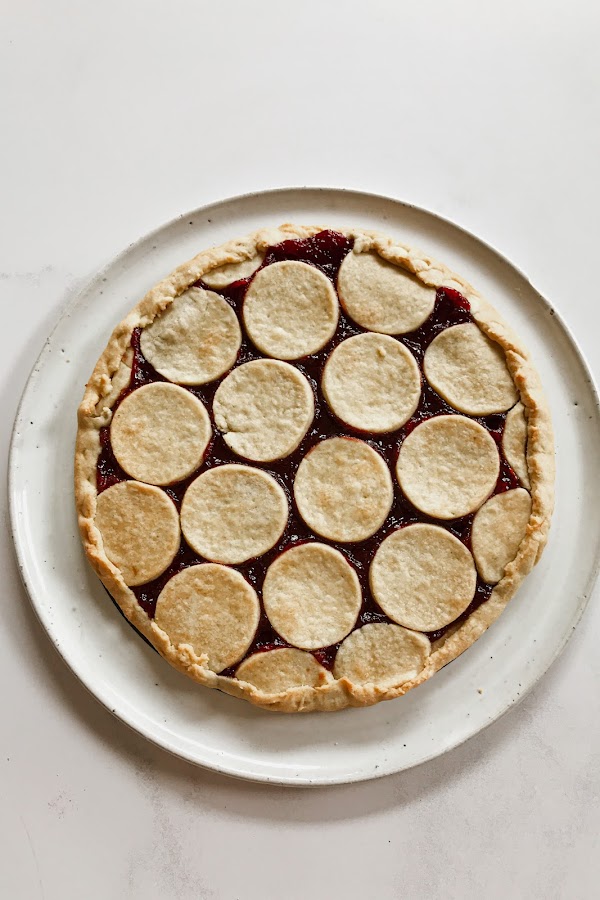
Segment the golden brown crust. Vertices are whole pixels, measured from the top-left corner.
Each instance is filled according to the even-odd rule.
[[[426,680],[469,647],[497,619],[524,578],[539,559],[547,539],[554,502],[554,462],[553,433],[549,409],[538,376],[527,349],[492,306],[469,283],[427,255],[378,232],[359,229],[335,229],[354,239],[354,253],[370,251],[416,275],[423,284],[433,287],[446,287],[458,290],[470,301],[472,316],[484,333],[501,347],[527,417],[527,459],[532,507],[526,534],[513,561],[506,568],[505,575],[494,588],[489,598],[459,625],[434,643],[425,668],[411,681],[394,686],[354,685],[344,678],[315,687],[298,687],[276,694],[264,694],[250,684],[215,674],[206,666],[207,658],[196,655],[190,645],[174,646],[165,633],[146,615],[125,583],[119,570],[107,559],[95,520],[96,500],[96,466],[100,449],[99,430],[111,420],[111,407],[117,397],[130,360],[130,341],[133,328],[146,326],[194,282],[216,267],[247,261],[282,239],[311,237],[324,227],[286,225],[276,229],[266,229],[201,253],[178,268],[151,290],[115,329],[89,380],[79,410],[75,462],[75,494],[80,533],[89,561],[128,619],[175,668],[202,684],[245,699],[261,707],[281,712],[330,711],[350,706],[364,706],[402,695]]]

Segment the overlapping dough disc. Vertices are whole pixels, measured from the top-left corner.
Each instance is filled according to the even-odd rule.
[[[450,405],[464,413],[479,416],[503,412],[511,407],[518,399],[516,389],[506,364],[504,352],[500,346],[492,341],[473,323],[452,326],[444,330],[429,345],[424,358],[424,373],[429,383]]]
[[[265,254],[262,252],[256,252],[253,256],[248,259],[239,262],[226,264],[213,269],[202,276],[202,281],[210,287],[217,289],[225,287],[239,280],[248,278],[259,268],[263,261]]]
[[[130,586],[144,584],[156,578],[166,570],[173,560],[180,546],[179,518],[174,503],[163,491],[154,486],[133,481],[124,481],[107,488],[97,497],[95,523],[101,534],[104,550],[108,558],[120,571],[126,584]]]
[[[212,468],[199,475],[186,490],[181,509],[181,527],[188,544],[200,555],[212,561],[230,564],[238,564],[263,554],[275,545],[283,533],[288,517],[288,507],[285,492],[273,477],[263,471],[247,466],[231,464]]]
[[[225,441],[235,453],[242,457],[256,461],[270,461],[285,457],[294,451],[305,435],[314,418],[314,396],[308,380],[294,367],[278,360],[257,360],[243,364],[232,371],[220,385],[214,397],[213,410],[215,423],[224,436]]]
[[[318,534],[331,540],[342,542],[354,542],[364,540],[376,532],[386,519],[393,501],[393,488],[390,473],[384,460],[375,450],[362,441],[347,437],[335,437],[323,441],[310,450],[300,464],[294,483],[294,493],[299,512],[307,525]]]
[[[236,672],[236,677],[240,680],[248,682],[266,694],[276,694],[294,687],[307,686],[316,687],[332,680],[330,673],[319,663],[311,653],[294,648],[279,648],[267,651],[255,653],[242,662]]]
[[[266,613],[272,625],[285,640],[299,648],[310,650],[334,644],[347,635],[354,625],[361,607],[362,597],[359,581],[355,571],[338,550],[322,543],[305,543],[287,550],[274,561],[267,571],[263,586],[263,600]]]
[[[352,253],[347,255],[341,266],[338,277],[338,291],[342,305],[356,323],[368,330],[392,335],[410,332],[420,326],[430,315],[434,307],[436,295],[435,289],[422,284],[417,278],[400,267],[386,261],[374,253]]]
[[[226,300],[213,292],[195,288],[191,288],[173,301],[169,307],[141,332],[140,346],[144,355],[157,371],[172,382],[191,385],[204,384],[216,379],[229,370],[235,362],[241,343],[241,329],[235,313]]]
[[[476,589],[476,568],[471,553],[457,538],[441,527],[422,522],[399,529],[388,536],[382,543],[376,553],[370,568],[370,583],[374,598],[386,614],[395,622],[408,628],[423,631],[434,631],[444,627],[456,619],[468,606],[472,600]]]
[[[373,683],[382,688],[395,686],[415,678],[424,668],[431,649],[430,642],[426,636],[406,629],[400,626],[384,623],[373,623],[365,625],[350,634],[341,645],[337,653],[333,671],[336,679],[345,678],[356,685]]]
[[[530,489],[530,484],[526,456],[527,434],[527,423],[523,405],[519,402],[507,414],[502,442],[502,448],[506,459],[525,488]]]
[[[221,565],[207,563],[186,568],[168,581],[158,598],[154,622],[168,635],[173,645],[191,645],[196,655],[208,657],[207,665],[213,672],[219,672],[240,660],[249,648],[257,628],[260,614],[259,602],[255,591],[239,572]]]
[[[128,474],[137,480],[159,485],[165,485],[182,480],[194,472],[201,463],[212,434],[209,416],[201,401],[185,389],[170,383],[155,382],[139,388],[126,397],[119,406],[112,420],[110,432],[112,448],[117,461]]]
[[[479,423],[460,415],[442,415],[424,421],[411,432],[401,445],[396,470],[399,483],[405,495],[416,508],[430,516],[446,520],[461,517],[477,509],[487,498],[495,487],[499,473],[499,454],[493,438]]]
[[[531,512],[531,496],[522,487],[492,496],[476,514],[473,522],[471,538],[474,558],[481,578],[488,583],[497,583],[503,577],[505,568],[516,556],[520,544],[525,536]]]
[[[282,261],[270,265],[259,271],[248,288],[243,307],[243,317],[247,332],[258,349],[268,356],[286,360],[293,360],[315,353],[324,347],[336,330],[339,314],[337,296],[329,279],[319,269],[305,263],[296,261]]]
[[[322,386],[328,404],[337,417],[354,428],[377,433],[392,431],[402,426],[411,416],[418,406],[421,390],[421,378],[418,366],[413,356],[405,346],[390,336],[372,333],[364,333],[345,340],[331,353],[323,373]]]

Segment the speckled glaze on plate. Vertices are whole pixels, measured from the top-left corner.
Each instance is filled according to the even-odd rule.
[[[411,767],[454,747],[500,716],[532,686],[562,649],[585,605],[596,574],[600,540],[599,409],[590,374],[565,326],[522,274],[484,243],[435,215],[383,197],[329,189],[289,189],[233,198],[183,216],[133,245],[100,273],[63,315],[34,368],[17,417],[11,454],[10,495],[13,531],[22,573],[40,620],[76,676],[118,717],[159,745],[192,762],[240,777],[282,784],[329,784],[367,779]],[[412,695],[373,708],[311,717],[279,718],[215,692],[198,692],[141,642],[130,642],[121,631],[128,628],[87,566],[77,536],[69,465],[75,430],[75,411],[91,360],[97,357],[113,324],[163,274],[198,249],[259,227],[291,220],[357,224],[380,229],[436,254],[474,283],[524,336],[546,387],[555,422],[558,476],[555,514],[548,552],[499,621],[466,653]]]

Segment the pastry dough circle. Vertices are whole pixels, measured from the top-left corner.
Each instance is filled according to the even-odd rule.
[[[330,356],[324,369],[322,380],[322,389],[328,404],[336,416],[351,427],[375,433],[389,432],[399,428],[412,416],[418,405],[421,392],[421,378],[419,368],[411,352],[399,341],[387,335],[372,333],[364,333],[347,339],[337,346]]]
[[[355,685],[375,684],[382,689],[399,685],[417,677],[424,667],[431,650],[430,642],[426,636],[394,624],[380,623],[370,623],[352,632],[344,641],[338,650],[334,666],[334,678],[339,679],[343,678]]]
[[[104,550],[109,560],[120,570],[126,585],[133,586],[144,584],[153,580],[163,573],[172,562],[180,546],[179,518],[174,504],[165,492],[154,486],[134,481],[124,481],[107,488],[97,497],[95,523],[102,536]]]
[[[287,363],[278,360],[264,359],[248,362],[234,369],[223,381],[216,392],[213,403],[213,413],[216,426],[221,431],[228,446],[239,456],[253,461],[266,462],[286,457],[296,449],[306,434],[314,417],[314,396],[308,381],[300,371]]]
[[[436,296],[436,290],[425,285],[404,269],[385,260],[375,254],[367,252],[360,253],[354,252],[347,255],[340,268],[337,284],[341,303],[348,314],[357,324],[371,331],[394,335],[407,333],[416,329],[427,319],[433,310]]]
[[[497,447],[489,432],[478,423],[461,415],[440,415],[424,421],[409,434],[401,445],[396,470],[399,484],[409,501],[419,510],[432,517],[447,520],[461,517],[476,510],[491,494],[498,480],[500,462]]]
[[[507,565],[514,559],[525,536],[531,513],[531,497],[525,489],[517,488],[491,497],[479,510],[474,518],[471,537],[474,557],[480,575],[483,581],[494,584],[500,581],[504,574]]]
[[[389,618],[407,628],[426,632],[439,630],[452,622],[470,605],[475,593],[477,576],[473,558],[466,546],[446,529],[430,524],[418,523],[399,529],[388,536],[378,548],[370,568],[370,583],[374,598]]]
[[[506,459],[519,479],[523,487],[530,489],[530,483],[526,456],[527,436],[527,422],[523,405],[519,402],[507,413],[502,441],[502,448]]]
[[[210,561],[228,564],[238,564],[263,555],[277,543],[285,528],[288,517],[288,505],[284,490],[272,476],[258,469],[238,464],[229,464],[212,468],[199,475],[188,487],[181,506],[181,527],[186,541],[199,554]]]
[[[436,336],[426,350],[423,366],[425,375],[430,385],[454,408],[469,415],[482,416],[504,412],[516,403],[518,397],[515,386],[507,367],[504,352],[500,346],[492,341],[473,323],[450,326]]]
[[[239,280],[248,278],[259,268],[263,261],[265,256],[264,252],[256,252],[250,258],[238,262],[225,264],[214,268],[202,276],[202,281],[207,285],[212,288],[218,289],[223,288]]]
[[[136,389],[122,401],[113,417],[110,430],[112,448],[117,461],[125,471],[136,480],[158,485],[167,485],[184,479],[194,472],[201,464],[212,434],[210,419],[202,402],[187,390],[171,383],[155,382]]]
[[[393,487],[389,470],[384,460],[374,449],[364,442],[350,437],[334,437],[323,441],[311,449],[300,463],[294,483],[294,495],[299,512],[306,524],[316,533],[327,539],[344,543],[362,541],[374,534],[382,525],[390,511],[393,499]]]
[[[196,288],[192,288],[175,299],[168,308],[141,332],[140,347],[145,357],[157,371],[171,382],[189,385],[198,385],[210,382],[220,377],[234,365],[241,345],[241,329],[235,312],[225,299],[212,292]]]
[[[263,603],[269,620],[281,637],[298,648],[309,650],[321,648],[336,643],[346,636],[355,624],[362,602],[362,593],[356,572],[339,551],[327,544],[309,542],[286,550],[270,565],[265,577],[263,587]]]
[[[311,653],[294,648],[278,648],[254,653],[240,664],[236,672],[236,678],[249,683],[267,694],[276,694],[294,687],[309,686],[314,687],[332,681],[332,676],[315,658]]]
[[[339,309],[336,293],[329,279],[319,269],[306,263],[292,260],[274,263],[259,271],[248,288],[243,305],[243,318],[246,329],[255,346],[267,356],[285,360],[294,360],[317,352],[323,348],[335,333],[339,316]]]
[[[244,655],[252,642],[259,622],[260,610],[258,598],[254,589],[239,572],[224,566],[212,563],[204,563],[184,569],[169,580],[158,597],[154,623],[167,634],[173,646],[190,645],[198,658],[206,657],[206,666],[214,672],[219,672],[239,661]]]

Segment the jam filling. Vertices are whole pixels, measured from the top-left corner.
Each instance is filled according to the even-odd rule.
[[[277,634],[266,616],[262,603],[262,586],[266,571],[275,558],[285,550],[308,541],[327,543],[341,551],[356,570],[362,590],[363,602],[355,627],[374,622],[391,622],[374,600],[369,587],[369,567],[376,551],[385,537],[396,529],[417,522],[430,522],[448,530],[470,548],[470,537],[474,513],[450,522],[434,519],[416,510],[403,494],[394,475],[396,461],[403,440],[419,423],[440,414],[458,414],[430,387],[422,373],[422,392],[418,408],[410,420],[400,429],[379,436],[359,431],[338,420],[329,409],[320,387],[322,371],[332,349],[344,340],[366,331],[349,319],[340,307],[340,318],[334,338],[320,352],[293,362],[309,381],[315,394],[315,419],[300,446],[287,458],[269,463],[251,463],[270,474],[281,484],[288,498],[290,513],[285,531],[277,545],[261,557],[233,567],[253,585],[261,603],[261,618],[253,641],[245,656],[290,645]],[[315,535],[305,524],[299,514],[293,497],[293,483],[299,464],[309,450],[320,441],[335,436],[354,436],[366,442],[384,457],[391,469],[394,486],[394,501],[386,522],[372,537],[357,543],[343,544]],[[297,260],[317,267],[335,284],[342,262],[353,246],[352,241],[334,231],[323,231],[308,239],[285,241],[268,249],[261,268],[278,261]],[[473,321],[468,300],[455,289],[437,288],[434,310],[426,321],[415,331],[397,337],[414,355],[421,370],[426,349],[437,334],[451,326]],[[131,588],[141,606],[151,619],[154,615],[158,596],[170,578],[187,567],[207,561],[192,550],[182,536],[179,550],[172,564],[159,578],[147,584]],[[187,487],[201,472],[216,466],[243,461],[228,446],[213,423],[214,434],[201,467],[185,480],[163,488],[179,509]],[[502,453],[501,442],[506,417],[504,413],[481,417],[470,416],[487,430],[497,443],[500,456],[500,472],[494,495],[520,486],[518,479]],[[113,456],[108,425],[100,430],[101,450],[97,466],[97,493],[129,478]],[[142,385],[165,380],[144,357],[140,348],[140,328],[132,333],[133,358],[131,380],[114,405],[114,411],[125,397]],[[219,290],[207,287],[200,279],[194,286],[207,288],[224,297],[235,311],[243,328],[241,313],[245,293],[254,275]],[[465,619],[490,596],[493,586],[485,583],[478,577],[474,598],[463,614],[449,626],[427,634],[431,640],[436,640]],[[207,385],[186,388],[203,402],[212,418],[212,402],[217,388],[225,376]],[[236,365],[263,358],[244,333]],[[332,669],[339,644],[313,651],[313,656],[328,669]],[[232,677],[238,664],[220,673]]]

